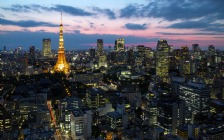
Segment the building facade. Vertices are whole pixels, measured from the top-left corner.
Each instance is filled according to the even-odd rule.
[[[103,39],[97,39],[97,56],[99,56],[103,55]]]
[[[169,57],[170,47],[167,42],[166,40],[159,40],[157,44],[156,59],[156,75],[161,78],[161,81],[166,82],[170,81],[168,80],[169,68]]]
[[[125,51],[125,47],[124,40],[123,38],[120,38],[116,40],[115,43],[115,51]]]
[[[72,111],[70,117],[71,115],[71,136],[73,140],[85,140],[91,137],[92,129],[91,130],[92,124],[92,120],[91,111],[84,112],[78,108],[77,109]]]
[[[49,38],[45,38],[47,39],[43,39],[42,42],[43,47],[42,48],[42,55],[46,57],[51,56],[52,55],[51,48],[51,39]]]
[[[199,79],[192,79],[194,80],[190,81],[186,84],[184,84],[180,86],[179,95],[180,99],[184,100],[186,103],[187,111],[189,115],[199,114],[204,115],[208,115],[209,111],[210,111],[209,102],[210,98],[210,94],[211,90],[210,89],[204,82]]]

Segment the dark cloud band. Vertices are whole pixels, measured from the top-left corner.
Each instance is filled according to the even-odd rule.
[[[133,30],[145,30],[149,27],[148,26],[145,22],[144,24],[139,24],[127,23],[126,25],[125,23],[125,27],[128,29]]]
[[[0,18],[0,23],[3,25],[13,25],[23,27],[34,27],[43,26],[54,27],[58,27],[58,25],[45,22],[42,22],[30,20],[13,21]]]

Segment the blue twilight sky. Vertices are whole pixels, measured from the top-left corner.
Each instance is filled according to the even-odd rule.
[[[155,48],[156,44],[159,39],[167,39],[169,44],[174,46],[176,48],[186,45],[191,47],[191,44],[197,43],[204,48],[211,44],[215,45],[218,49],[224,47],[224,0],[63,0],[37,0],[0,0],[0,50],[2,50],[5,45],[7,49],[15,49],[22,45],[23,49],[28,49],[30,45],[42,50],[42,38],[51,38],[52,42],[52,49],[57,49],[58,47],[60,16],[60,11],[63,11],[64,38],[65,48],[74,50],[81,49],[87,49],[96,45],[96,40],[99,38],[104,40],[104,46],[106,49],[109,45],[113,46],[116,39],[121,37],[125,39],[126,46],[147,45],[145,46]]]

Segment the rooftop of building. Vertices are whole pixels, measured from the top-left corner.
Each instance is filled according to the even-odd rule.
[[[79,117],[84,116],[84,112],[79,108],[75,108],[72,112],[72,113],[74,116],[75,117]]]
[[[222,101],[217,99],[213,99],[212,98],[211,103],[216,105],[219,106],[223,106],[224,108],[224,101]]]
[[[0,105],[0,119],[10,119],[11,117],[9,113],[9,111],[8,113],[2,105]]]
[[[203,135],[206,135],[204,136],[209,135],[215,135],[220,133],[224,133],[224,125],[222,124],[223,125],[219,124],[221,125],[211,125],[213,126],[210,125],[203,129],[205,130],[202,132],[204,132]]]
[[[209,86],[207,86],[204,80],[200,78],[196,78],[191,80],[190,80],[186,83],[185,83],[181,85],[189,87],[193,89],[197,89],[202,90],[200,89],[209,90],[210,89]]]
[[[181,77],[173,76],[171,79],[172,83],[184,83],[186,81],[185,77]]]
[[[75,97],[67,97],[65,98],[60,100],[60,103],[67,102],[81,101],[80,100],[80,99]]]
[[[117,113],[119,112],[113,111],[115,112],[108,112],[107,115],[108,116],[112,118],[121,118],[122,117],[121,114]]]
[[[88,93],[92,95],[102,94],[106,93],[102,90],[98,88],[88,88],[87,90],[87,94]]]

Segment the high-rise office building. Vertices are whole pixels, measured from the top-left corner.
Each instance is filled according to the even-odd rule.
[[[31,58],[35,58],[35,46],[30,46],[29,50],[29,54]]]
[[[151,50],[153,49],[149,47],[145,47],[145,52],[144,50],[145,54],[146,55],[144,55],[146,59],[148,59],[153,58],[154,54],[153,50]]]
[[[103,55],[103,39],[97,39],[97,56],[99,56]]]
[[[135,64],[138,68],[140,66],[145,66],[145,62],[144,64],[145,60],[144,62],[145,58],[145,46],[143,45],[139,45],[136,47],[137,51],[137,57],[135,59]]]
[[[186,75],[190,74],[191,72],[191,62],[189,48],[186,46],[182,46],[180,52],[180,64],[179,62],[180,66],[180,73]]]
[[[35,63],[35,57],[36,59],[35,52],[35,46],[30,46],[29,48],[28,57],[27,55],[28,59],[28,64],[30,65],[31,63],[31,65]],[[27,71],[25,72],[29,72],[26,74],[31,73],[32,73],[32,67],[31,69],[29,68],[25,70]]]
[[[115,43],[115,51],[125,51],[125,47],[124,40],[123,38],[120,38],[116,40]]]
[[[0,105],[0,134],[4,134],[1,132],[5,132],[13,130],[12,129],[12,118],[9,112],[8,113],[2,105]]]
[[[190,115],[198,114],[203,115],[208,115],[210,109],[209,105],[210,93],[211,91],[209,87],[207,86],[206,85],[202,79],[196,78],[191,81],[190,81],[186,84],[184,84],[180,86],[179,95],[180,99],[184,100],[186,102],[187,110],[186,110],[189,114]]]
[[[199,46],[199,44],[192,44],[192,47],[193,59],[200,59],[200,55],[201,49]]]
[[[181,54],[180,58],[186,60],[188,60],[190,58],[190,54],[189,49],[187,46],[182,46],[180,51],[182,52],[180,52]]]
[[[158,91],[159,95],[159,97],[157,103],[157,110],[158,108],[157,115],[157,119],[158,125],[165,129],[166,132],[169,133],[175,134],[177,126],[178,126],[184,123],[185,121],[185,102],[182,100],[177,99],[173,93],[171,91],[170,87],[171,85],[162,83],[164,84],[162,84],[159,85],[160,87]]]
[[[91,58],[95,58],[96,52],[95,53],[95,48],[90,48],[89,53]]]
[[[138,45],[137,48],[138,56],[142,58],[146,57],[145,56],[145,46],[143,45]]]
[[[154,52],[152,49],[153,48],[147,47],[145,47],[145,52],[144,50],[145,54],[144,53],[145,60],[144,58],[145,63],[144,61],[146,71],[150,70],[151,68],[155,68],[155,65]]]
[[[70,69],[70,67],[66,60],[65,53],[64,43],[63,36],[63,28],[62,19],[62,15],[61,13],[61,17],[60,32],[59,42],[58,55],[58,59],[55,66],[54,67],[54,72],[64,72],[65,74],[69,73]]]
[[[208,50],[208,57],[207,55],[208,62],[208,66],[214,66],[215,64],[216,51],[214,45],[209,45]]]
[[[169,72],[169,59],[170,47],[167,42],[166,40],[159,40],[157,44],[156,59],[156,75],[160,77],[163,82],[168,82],[169,80],[168,76]]]
[[[192,50],[193,52],[200,51],[201,51],[200,46],[199,48],[199,44],[192,44]]]
[[[127,63],[130,65],[134,66],[134,60],[135,62],[134,57],[134,53],[133,48],[132,48],[128,50],[127,53]]]
[[[99,57],[98,66],[101,67],[107,67],[107,59],[106,55],[102,55],[100,56]]]
[[[216,52],[214,45],[209,45],[208,49],[208,53],[211,57],[211,55],[215,55],[215,50]]]
[[[42,42],[43,46],[42,51],[42,55],[45,56],[51,56],[52,52],[51,54],[51,39],[49,38],[45,39],[43,39]]]
[[[176,129],[179,125],[184,124],[185,119],[184,114],[185,109],[185,105],[184,101],[180,101],[176,100],[178,101],[163,101],[159,102],[158,106],[158,110],[157,119],[159,125],[163,128],[169,133],[175,134],[176,133]]]

